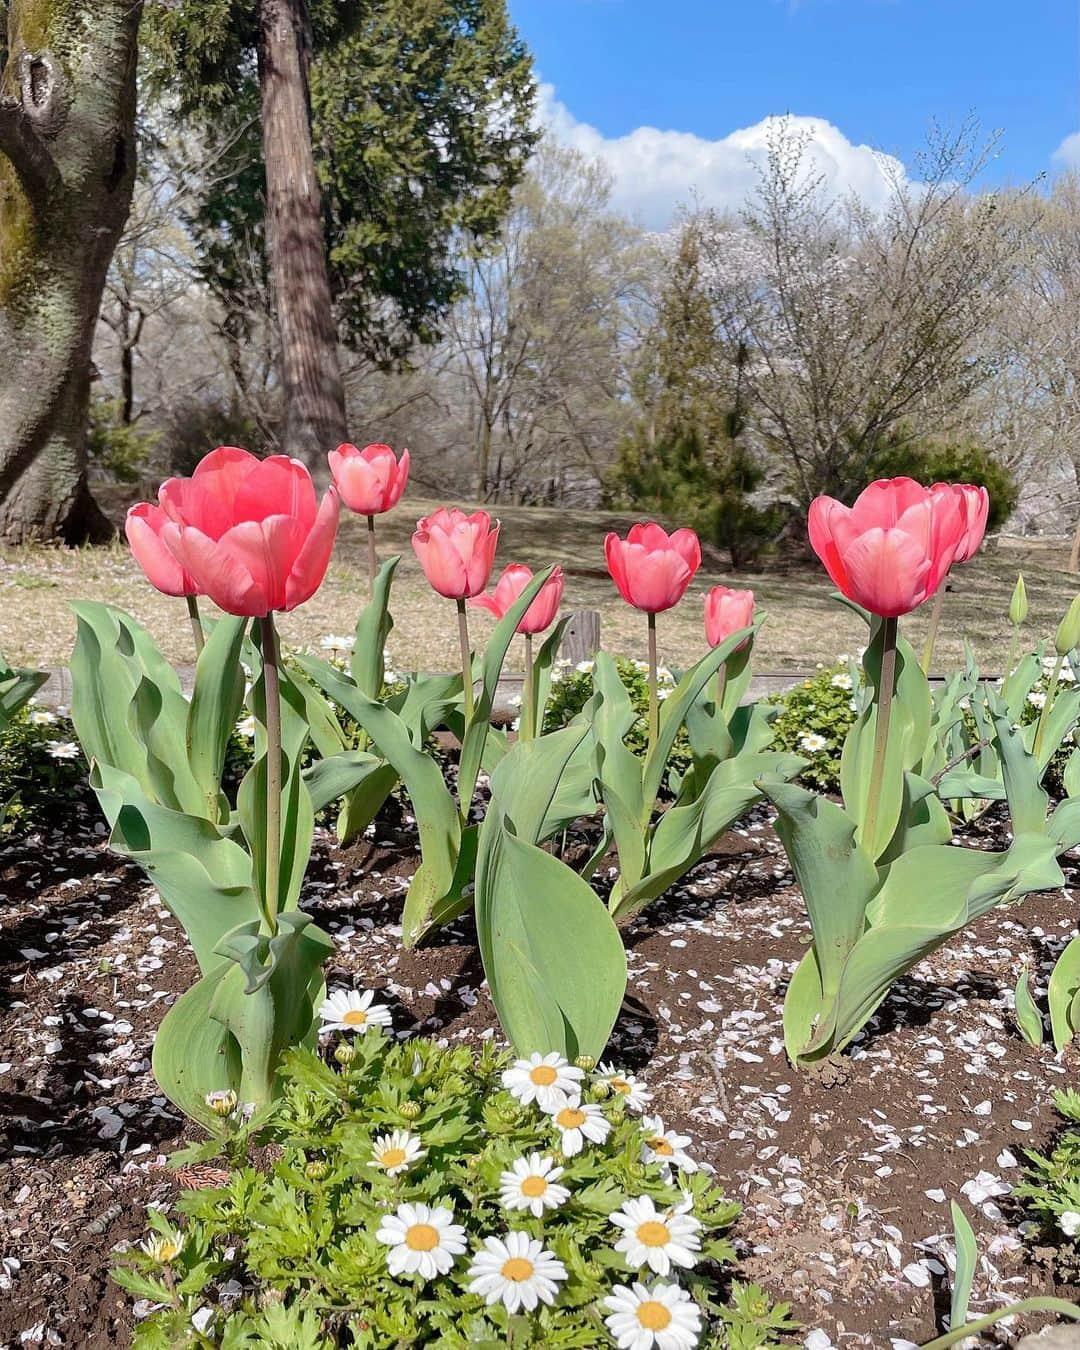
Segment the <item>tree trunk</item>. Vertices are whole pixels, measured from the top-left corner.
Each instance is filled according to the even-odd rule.
[[[262,133],[267,185],[267,232],[270,267],[281,339],[285,450],[325,476],[327,453],[346,438],[346,415],[343,383],[340,371],[321,216],[321,200],[312,147],[309,78],[311,34],[306,0],[260,0],[258,57],[262,108]]]
[[[1080,568],[1080,522],[1078,522],[1074,532],[1068,565],[1068,570],[1075,574]]]
[[[8,0],[8,56],[0,80],[0,535],[5,541],[58,540],[72,544],[109,538],[113,530],[93,501],[86,482],[86,439],[91,347],[107,270],[129,210],[135,167],[135,74],[141,0]]]

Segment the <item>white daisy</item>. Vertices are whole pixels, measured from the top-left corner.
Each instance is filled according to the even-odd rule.
[[[556,1184],[564,1169],[555,1165],[551,1157],[533,1153],[529,1157],[516,1159],[509,1170],[503,1171],[500,1177],[500,1203],[508,1210],[529,1210],[536,1219],[542,1217],[545,1210],[559,1208],[571,1194],[566,1187]]]
[[[1059,682],[1070,684],[1075,683],[1076,679],[1075,673],[1070,664],[1066,661],[1063,665],[1059,675]]]
[[[1080,1213],[1066,1209],[1059,1217],[1059,1225],[1063,1233],[1068,1237],[1074,1237],[1080,1234]]]
[[[354,650],[355,642],[355,637],[333,634],[327,634],[320,640],[320,647],[324,650],[343,652]]]
[[[658,1116],[645,1116],[642,1122],[645,1137],[642,1147],[642,1161],[647,1162],[657,1162],[667,1170],[673,1165],[683,1172],[692,1173],[698,1170],[697,1165],[684,1150],[692,1139],[665,1128],[662,1118]]]
[[[141,1250],[159,1264],[167,1264],[176,1258],[182,1250],[182,1242],[180,1234],[168,1234],[154,1233],[139,1244]]]
[[[373,991],[338,990],[328,996],[318,1010],[318,1014],[323,1023],[322,1031],[339,1031],[366,1032],[372,1027],[388,1027],[391,1023],[390,1011],[386,1006],[373,1003]]]
[[[552,1120],[561,1133],[560,1150],[567,1158],[582,1152],[585,1140],[600,1144],[604,1143],[612,1127],[599,1105],[571,1100],[552,1114]]]
[[[535,1101],[545,1111],[554,1111],[566,1100],[579,1094],[583,1072],[556,1052],[543,1056],[535,1052],[527,1059],[518,1059],[502,1076],[503,1085],[524,1105]]]
[[[815,733],[805,733],[800,736],[798,744],[800,748],[810,754],[817,753],[826,748],[828,743],[825,737]]]
[[[577,663],[574,668],[577,673],[584,674],[592,674],[594,669],[594,661],[586,659]]]
[[[700,1245],[698,1234],[700,1223],[695,1217],[676,1208],[658,1212],[650,1196],[627,1200],[621,1208],[610,1215],[611,1222],[624,1231],[623,1235],[615,1245],[615,1250],[625,1253],[628,1266],[639,1269],[647,1264],[658,1275],[667,1276],[673,1264],[686,1268],[693,1268]]]
[[[81,755],[80,747],[74,742],[48,742],[47,751],[50,757],[59,760],[75,760]]]
[[[368,1166],[379,1168],[391,1177],[406,1171],[415,1162],[425,1156],[426,1152],[421,1145],[421,1140],[410,1132],[403,1130],[395,1130],[388,1134],[377,1136],[372,1143],[373,1158],[369,1161]]]
[[[687,1350],[697,1345],[701,1329],[700,1311],[687,1292],[675,1285],[658,1281],[649,1286],[636,1282],[631,1287],[616,1285],[602,1304],[611,1311],[605,1323],[620,1350]]]
[[[432,1207],[418,1202],[398,1205],[395,1215],[385,1215],[376,1234],[376,1239],[390,1247],[387,1260],[389,1273],[393,1276],[418,1273],[424,1281],[446,1273],[454,1266],[456,1257],[465,1251],[467,1245],[464,1227],[453,1223],[452,1209],[440,1206]]]
[[[56,724],[58,719],[54,713],[44,709],[40,709],[31,713],[29,719],[30,723],[35,726],[48,726]]]
[[[1035,689],[1029,692],[1027,696],[1027,702],[1034,707],[1041,710],[1045,706],[1046,698],[1046,692]]]
[[[839,689],[848,690],[852,690],[852,679],[849,673],[840,672],[833,675],[830,682],[831,686]]]
[[[609,1065],[601,1063],[598,1070],[598,1079],[606,1084],[610,1091],[622,1098],[628,1110],[640,1114],[652,1099],[652,1093],[643,1086],[633,1075],[621,1073]]]
[[[674,676],[670,669],[663,665],[657,667],[657,678],[659,683],[667,684],[671,685],[674,684]]]
[[[237,734],[249,740],[254,739],[257,726],[255,716],[247,716],[237,722],[236,727]]]
[[[511,1316],[521,1308],[531,1312],[541,1302],[550,1305],[555,1301],[558,1284],[568,1278],[565,1266],[543,1247],[541,1242],[520,1231],[511,1231],[503,1239],[488,1237],[469,1268],[469,1291],[483,1297],[489,1306],[501,1301]]]

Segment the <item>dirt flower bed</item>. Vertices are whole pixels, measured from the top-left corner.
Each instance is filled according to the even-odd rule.
[[[1071,890],[993,911],[911,972],[841,1063],[813,1074],[795,1073],[782,1050],[781,1005],[787,980],[809,937],[802,904],[763,809],[721,842],[685,882],[628,928],[630,987],[609,1059],[643,1076],[665,1123],[692,1137],[692,1152],[744,1208],[736,1229],[740,1275],[791,1301],[807,1347],[902,1347],[934,1336],[948,1307],[946,1271],[951,1257],[950,1199],[960,1199],[976,1230],[980,1254],[971,1315],[1053,1284],[1021,1245],[1012,1193],[1026,1148],[1045,1148],[1057,1127],[1051,1092],[1075,1080],[1075,1051],[1062,1061],[1021,1041],[1012,1024],[1011,993],[1022,958],[1033,965],[1037,987],[1076,926]],[[196,976],[182,932],[138,874],[106,851],[100,834],[62,832],[0,849],[0,1103],[4,1125],[0,1188],[0,1345],[125,1346],[140,1308],[108,1281],[115,1247],[143,1236],[147,1205],[168,1207],[179,1186],[165,1155],[195,1132],[157,1091],[148,1062],[153,1034],[168,1005]],[[394,1035],[432,1034],[456,1042],[499,1035],[469,922],[440,931],[433,946],[407,953],[400,948],[400,903],[417,861],[412,826],[401,822],[341,854],[324,837],[309,874],[304,907],[335,939],[327,983],[376,989],[392,1010]]]

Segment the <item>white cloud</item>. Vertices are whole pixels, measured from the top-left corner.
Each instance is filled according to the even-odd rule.
[[[755,189],[758,179],[756,166],[766,162],[769,134],[780,118],[771,117],[712,141],[692,133],[641,126],[623,136],[608,138],[591,125],[578,121],[557,97],[553,85],[543,84],[540,89],[540,120],[559,141],[605,163],[614,177],[614,204],[651,228],[665,228],[677,207],[695,199],[705,206],[737,210]],[[890,191],[890,175],[906,175],[900,161],[848,140],[841,131],[824,119],[791,115],[787,119],[792,128],[808,136],[807,162],[838,196],[853,191],[873,206],[883,205]]]
[[[1067,169],[1080,169],[1080,132],[1075,132],[1065,137],[1052,156],[1054,162]]]

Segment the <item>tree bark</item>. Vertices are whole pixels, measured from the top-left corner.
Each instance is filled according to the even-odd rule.
[[[8,0],[8,57],[0,78],[0,535],[5,541],[58,540],[72,544],[109,538],[113,529],[91,498],[86,479],[86,437],[92,341],[109,263],[127,217],[135,174],[135,75],[141,0]]]
[[[270,267],[281,339],[285,450],[325,477],[327,453],[346,438],[346,413],[343,383],[340,371],[321,216],[321,199],[312,146],[309,77],[311,34],[306,0],[260,0],[258,57],[262,110],[262,133],[267,185],[267,233]]]

